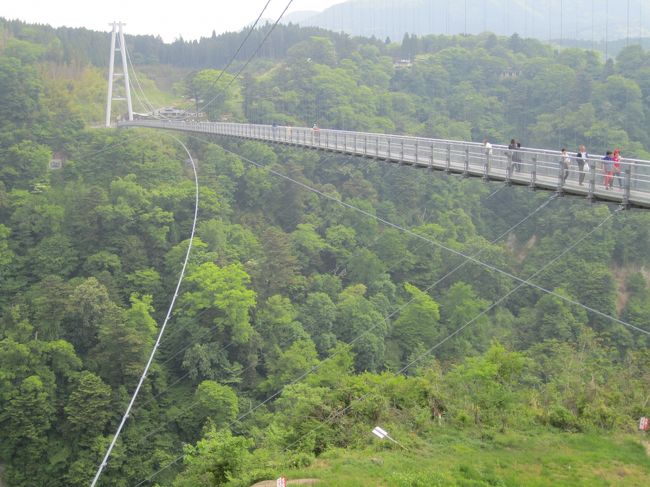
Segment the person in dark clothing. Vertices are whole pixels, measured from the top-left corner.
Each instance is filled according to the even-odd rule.
[[[515,139],[511,139],[510,143],[508,146],[508,152],[511,162],[511,164],[509,168],[510,173],[509,176],[515,168],[515,159],[516,143]]]
[[[512,165],[512,169],[518,173],[521,169],[521,155],[519,151],[521,146],[515,139],[511,139],[510,143],[508,147],[511,157]]]
[[[568,178],[570,174],[570,158],[565,147],[562,150],[562,154],[561,161],[563,173],[563,183],[565,183]]]

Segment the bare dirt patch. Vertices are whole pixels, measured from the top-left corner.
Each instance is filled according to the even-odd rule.
[[[650,283],[650,271],[645,268],[627,267],[622,267],[614,266],[612,269],[617,286],[617,300],[616,304],[617,312],[620,313],[625,307],[629,299],[630,295],[626,288],[626,282],[630,275],[636,272],[640,272],[645,278],[646,282]]]
[[[513,255],[517,261],[519,263],[523,262],[532,248],[537,244],[538,240],[537,236],[531,237],[528,241],[524,243],[520,243],[514,234],[511,234],[508,238],[506,242],[506,246]]]

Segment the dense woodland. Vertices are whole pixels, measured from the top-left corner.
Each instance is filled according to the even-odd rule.
[[[377,423],[387,428],[417,456],[418,449],[448,434],[491,448],[496,435],[514,431],[556,435],[588,433],[605,438],[632,433],[640,416],[649,414],[650,353],[648,335],[558,297],[563,297],[649,331],[650,212],[615,212],[616,208],[491,184],[351,158],[232,140],[190,138],[187,142],[199,163],[200,196],[199,223],[186,279],[157,359],[100,484],[127,487],[156,474],[150,485],[197,486],[243,486],[311,463],[341,449],[346,452],[382,450],[368,433]],[[194,185],[184,152],[174,140],[159,132],[88,129],[101,115],[104,92],[103,73],[89,61],[109,52],[104,38],[89,58],[67,56],[81,44],[49,28],[4,23],[0,40],[0,463],[7,486],[84,486],[93,476],[146,361],[175,288],[193,219]],[[209,110],[211,118],[395,132],[417,135],[503,142],[517,136],[525,145],[555,148],[586,143],[593,153],[620,146],[626,155],[650,157],[650,53],[632,45],[606,64],[596,53],[574,49],[557,51],[536,41],[492,36],[406,38],[400,45],[290,28],[268,41],[277,58],[262,56],[224,93],[229,74],[216,83],[217,70],[181,72],[173,94],[218,100]],[[440,485],[510,485],[494,473],[487,477],[462,469],[444,473]],[[443,245],[555,291],[555,296],[525,286],[500,302],[519,283],[447,251]],[[625,467],[638,486],[650,479],[650,464],[637,440],[619,451],[632,451],[640,464]],[[405,233],[272,174],[271,169],[411,231]],[[598,230],[550,267],[546,264],[600,224]],[[397,486],[432,485],[424,478],[392,477]],[[153,94],[158,70],[140,74]],[[407,56],[414,61],[409,68],[395,69],[393,59]],[[54,153],[64,158],[63,169],[48,168]],[[596,474],[605,476],[619,464],[604,463]],[[133,44],[132,52],[143,60],[151,53]],[[439,342],[471,321],[471,325],[449,341]]]

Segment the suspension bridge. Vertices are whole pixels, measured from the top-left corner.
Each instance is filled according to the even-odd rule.
[[[606,189],[603,183],[602,157],[588,157],[581,171],[577,158],[569,156],[570,163],[567,171],[562,152],[538,149],[511,150],[507,146],[491,145],[489,149],[481,143],[384,134],[302,127],[216,122],[200,122],[169,120],[136,120],[118,123],[119,127],[142,127],[221,136],[252,140],[368,158],[469,177],[478,177],[488,181],[496,181],[569,195],[583,196],[592,201],[601,201],[620,204],[624,207],[650,208],[650,161],[631,159],[621,159],[621,175],[614,178],[612,189]]]
[[[626,158],[620,161],[622,172],[615,178],[613,187],[605,188],[602,157],[588,157],[581,160],[556,151],[527,148],[514,150],[506,146],[398,135],[326,129],[242,123],[204,122],[163,119],[155,120],[134,120],[128,71],[130,61],[121,23],[113,23],[110,58],[106,119],[106,127],[111,125],[111,107],[113,100],[127,100],[128,120],[118,123],[119,128],[146,128],[251,140],[379,160],[389,163],[478,178],[552,192],[558,195],[574,195],[597,201],[619,204],[619,208],[650,208],[650,161]],[[403,373],[416,362],[461,332],[525,285],[646,334],[650,332],[535,284],[532,280],[598,230],[619,211],[612,214],[527,278],[523,279],[477,259],[477,255],[467,255],[369,213],[346,202],[334,200],[347,207],[464,258],[463,262],[447,275],[450,275],[470,261],[519,282],[515,287],[398,372]],[[192,231],[180,276],[164,322],[146,365],[118,427],[91,483],[92,487],[96,485],[108,461],[128,418],[155,356],[178,295],[190,253],[198,216],[199,192],[195,162],[184,144],[193,169],[195,184],[195,207]],[[231,84],[248,65],[291,4],[290,0],[285,9],[254,53],[232,79]],[[185,457],[184,452],[136,485],[142,485]],[[271,173],[289,180],[325,198],[334,198],[271,169]],[[285,385],[262,402],[239,417],[238,421],[281,394]],[[124,81],[124,97],[114,97],[113,83],[118,77]],[[548,204],[548,201],[496,239],[496,243]],[[122,73],[114,73],[115,55],[119,51],[122,63]],[[410,304],[412,300],[389,314],[388,319]],[[288,385],[295,383],[315,370],[307,371]],[[139,87],[151,111],[155,113],[143,90]],[[267,6],[250,29],[255,29]],[[370,330],[366,330],[348,344],[353,343]],[[440,281],[426,288],[427,292]]]

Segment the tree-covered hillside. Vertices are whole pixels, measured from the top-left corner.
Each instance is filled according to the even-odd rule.
[[[644,485],[650,482],[650,462],[635,432],[639,417],[648,414],[650,286],[650,213],[616,208],[366,160],[226,139],[188,138],[187,143],[198,162],[200,190],[199,223],[186,278],[160,351],[99,485],[245,486],[283,474],[320,476],[337,485],[363,485],[354,467],[370,472],[373,485],[532,485]],[[97,468],[133,391],[174,293],[193,219],[194,185],[184,151],[164,132],[88,129],[103,105],[101,72],[84,61],[57,57],[50,29],[23,25],[18,36],[5,28],[0,49],[0,470],[7,486],[86,486]],[[261,57],[222,95],[213,69],[191,73],[177,89],[206,101],[218,95],[210,117],[380,131],[503,142],[515,136],[528,146],[587,145],[594,152],[619,145],[626,155],[648,156],[647,116],[650,112],[650,53],[630,46],[613,62],[579,49],[558,52],[538,42],[492,36],[408,38],[402,46],[296,29],[300,35],[277,60]],[[379,423],[408,449],[375,442],[369,432]],[[461,257],[460,253],[535,283],[533,288]],[[393,57],[412,53],[412,66],[395,68]],[[64,161],[60,170],[49,166],[53,156]]]

